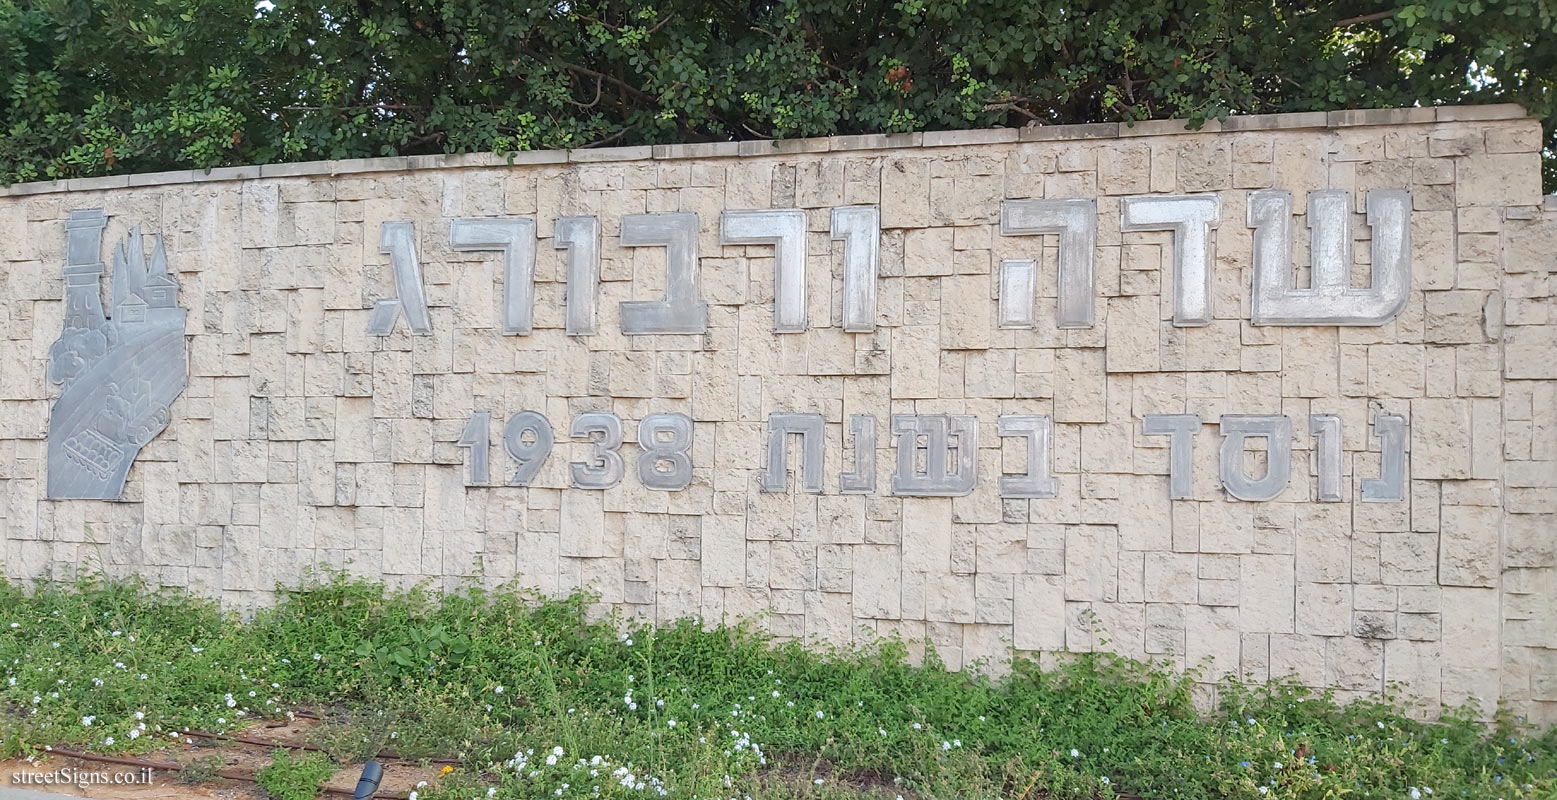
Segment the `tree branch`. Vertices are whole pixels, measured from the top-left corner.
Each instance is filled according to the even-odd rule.
[[[1355,25],[1378,21],[1392,17],[1398,12],[1392,9],[1365,15],[1357,16],[1337,21],[1333,27],[1338,28],[1349,27]]]
[[[652,103],[657,102],[653,96],[618,78],[581,66],[569,63],[562,63],[564,68],[575,72],[609,82],[637,97]]]

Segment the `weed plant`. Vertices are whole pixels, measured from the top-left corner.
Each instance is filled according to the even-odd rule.
[[[902,641],[853,650],[820,650],[774,641],[743,626],[704,626],[690,620],[658,627],[591,618],[587,597],[543,601],[512,590],[396,591],[339,574],[314,577],[246,620],[188,594],[152,591],[135,581],[86,580],[72,585],[0,586],[0,755],[13,757],[60,745],[108,753],[151,752],[189,730],[226,731],[307,707],[322,714],[314,741],[343,764],[390,747],[403,757],[457,757],[462,766],[417,791],[418,800],[501,798],[923,798],[1505,798],[1557,798],[1557,731],[1532,732],[1504,713],[1488,725],[1471,709],[1447,710],[1437,722],[1418,721],[1385,700],[1347,703],[1291,684],[1221,685],[1215,711],[1196,713],[1193,675],[1100,653],[1079,655],[1048,671],[1021,657],[1003,678],[945,670],[929,652],[924,665],[911,665]],[[275,774],[297,777],[292,762]]]
[[[271,800],[313,800],[319,793],[321,785],[336,771],[328,758],[317,753],[296,755],[285,749],[277,748],[272,755],[272,762],[256,772],[256,782]]]

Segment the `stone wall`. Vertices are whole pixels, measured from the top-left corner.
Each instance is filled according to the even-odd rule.
[[[21,185],[1,193],[0,498],[6,575],[68,577],[83,570],[138,574],[246,606],[318,563],[396,582],[512,581],[552,595],[588,586],[608,604],[655,620],[757,616],[775,635],[849,643],[892,634],[929,642],[951,666],[1002,662],[1010,652],[1108,649],[1257,680],[1288,675],[1353,696],[1394,684],[1430,705],[1504,699],[1539,721],[1557,721],[1557,207],[1539,195],[1540,126],[1514,107],[1469,107],[1235,118],[1195,133],[1169,122],[535,153],[301,164]],[[49,499],[50,354],[65,322],[66,220],[89,208],[107,212],[101,259],[134,225],[161,237],[186,317],[187,384],[130,471],[122,501]],[[1409,190],[1410,291],[1401,311],[1380,326],[1252,325],[1250,192],[1274,188],[1293,195],[1293,263],[1306,278],[1308,192],[1334,188],[1352,197],[1355,273],[1369,270],[1368,190]],[[667,249],[622,245],[625,214],[695,212],[705,333],[624,335],[619,303],[664,296]],[[1121,197],[1189,194],[1219,197],[1208,325],[1175,325],[1175,233],[1121,230]],[[1057,327],[1059,236],[1001,235],[1002,202],[1030,198],[1096,200],[1093,325]],[[891,415],[975,417],[978,479],[969,494],[941,498],[893,492],[897,453]],[[1291,420],[1291,479],[1272,501],[1235,500],[1219,480],[1220,417],[1237,414],[1284,415]],[[806,232],[803,332],[775,333],[775,247],[720,244],[722,211],[799,208]],[[453,218],[533,218],[536,239],[532,330],[505,336],[504,253],[453,246]],[[834,238],[832,210],[842,206],[879,207],[880,236],[872,331],[844,331],[846,238]],[[565,332],[567,251],[555,235],[558,217],[594,216],[600,227],[596,333]],[[689,487],[657,492],[639,474],[638,424],[654,413],[694,419]],[[791,439],[780,491],[762,491],[771,412],[819,413],[824,422],[820,493],[805,491],[801,438]],[[591,463],[592,444],[568,430],[577,414],[603,411],[623,420],[623,481],[608,490],[575,488],[569,462]],[[380,237],[407,220],[430,315],[426,335],[412,334],[408,309],[388,303],[392,334],[369,335],[374,305],[405,295]],[[1027,446],[996,424],[1009,415],[1048,415],[1054,498],[1012,496],[997,479],[1027,469]],[[525,487],[503,485],[522,464],[504,452],[504,422],[527,409],[549,420],[556,444]],[[1400,501],[1363,502],[1361,484],[1387,473],[1379,414],[1403,417],[1409,443]],[[1145,416],[1197,413],[1186,497],[1169,499],[1170,437],[1145,433]],[[1003,261],[1036,261],[1036,325],[1001,327]],[[1340,422],[1339,501],[1324,502],[1311,414]],[[845,492],[839,475],[858,467],[855,415],[875,416],[875,488]],[[1248,475],[1268,468],[1266,452],[1250,453]],[[474,470],[484,442],[490,475]]]

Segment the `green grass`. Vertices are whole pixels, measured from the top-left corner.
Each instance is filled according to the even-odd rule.
[[[92,581],[67,586],[0,587],[0,755],[15,756],[55,744],[113,753],[154,751],[180,729],[228,730],[304,706],[325,711],[315,742],[342,762],[389,747],[408,757],[457,757],[463,766],[419,791],[419,800],[503,798],[804,798],[808,800],[1036,797],[1263,798],[1434,798],[1557,798],[1557,732],[1529,732],[1504,715],[1491,727],[1452,711],[1437,723],[1416,722],[1385,702],[1339,705],[1327,696],[1289,685],[1223,686],[1219,710],[1196,714],[1191,676],[1102,654],[1079,655],[1051,671],[1019,658],[1011,675],[998,680],[905,663],[906,647],[894,641],[860,651],[817,652],[734,627],[703,628],[690,620],[656,629],[588,618],[586,597],[544,602],[511,591],[390,592],[375,584],[331,576],[311,581],[245,622],[186,594],[152,593],[136,583]]]
[[[314,800],[321,786],[334,772],[334,767],[326,756],[315,753],[297,756],[285,749],[276,749],[272,755],[272,762],[258,771],[255,776],[257,783],[269,797],[275,800]]]

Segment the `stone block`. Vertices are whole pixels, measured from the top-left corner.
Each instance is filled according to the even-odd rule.
[[[1047,651],[1060,650],[1065,647],[1065,589],[1062,579],[1054,576],[1022,576],[1017,579],[1014,600],[1015,617],[1013,629],[1013,647],[1025,651]]]

